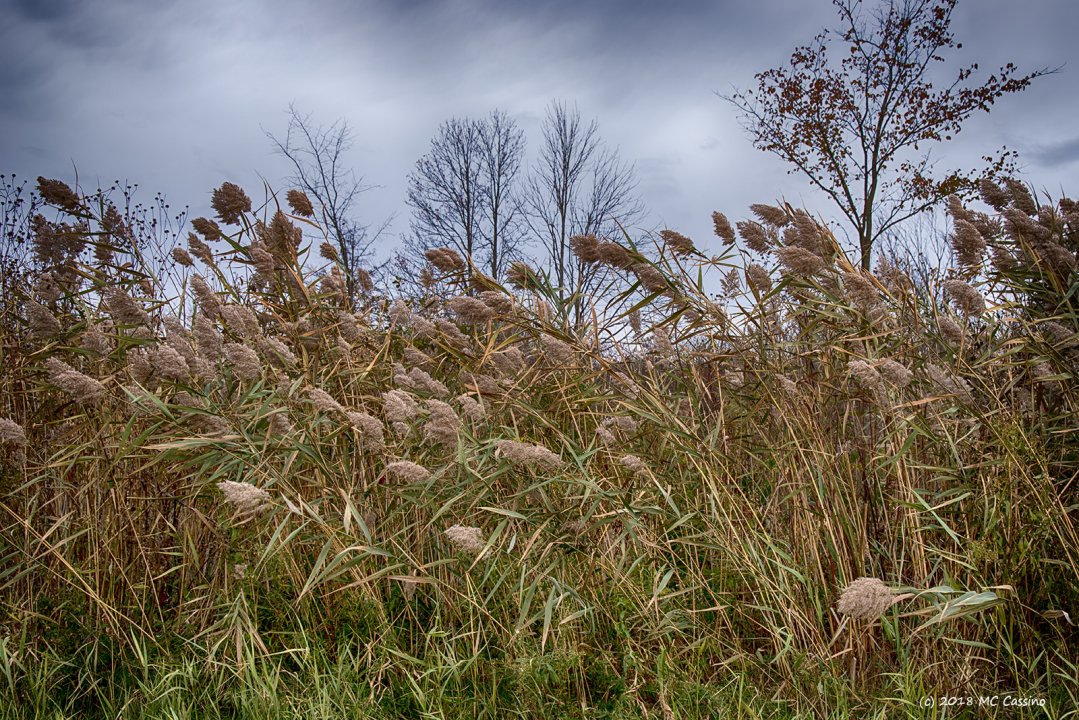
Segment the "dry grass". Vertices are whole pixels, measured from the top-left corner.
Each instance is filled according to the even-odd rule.
[[[396,305],[374,292],[350,302],[335,275],[302,250],[321,232],[298,196],[288,195],[297,216],[253,206],[238,186],[225,185],[213,196],[223,224],[197,223],[216,253],[201,276],[178,262],[179,287],[147,287],[135,233],[95,254],[107,200],[48,189],[64,205],[36,237],[41,268],[61,292],[36,292],[31,281],[0,301],[0,568],[0,686],[18,704],[68,713],[171,712],[333,715],[348,702],[372,715],[573,715],[585,708],[618,716],[858,716],[906,712],[924,694],[1019,694],[1045,698],[1052,718],[1076,707],[1077,502],[1079,321],[1074,264],[1079,218],[1071,201],[1027,213],[1002,189],[1001,221],[962,208],[961,267],[942,280],[961,317],[889,266],[872,276],[853,269],[827,231],[778,207],[753,206],[759,222],[736,223],[750,248],[707,260],[679,233],[667,233],[647,253],[628,239],[576,242],[582,255],[617,268],[623,284],[594,304],[589,324],[573,328],[542,273],[516,268],[517,293],[489,286],[476,296],[468,259],[437,252],[428,256],[456,297],[431,296]],[[750,286],[717,300],[702,277],[725,276],[745,266]],[[873,597],[836,607],[844,587],[873,577]],[[718,215],[715,228],[725,246],[736,241],[729,221]],[[957,325],[959,335],[938,331],[943,318]]]

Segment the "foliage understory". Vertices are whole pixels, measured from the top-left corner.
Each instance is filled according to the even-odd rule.
[[[1041,205],[1018,183],[982,187],[989,214],[951,203],[958,267],[939,272],[940,287],[918,287],[894,264],[869,273],[853,267],[828,232],[802,211],[760,205],[735,233],[723,215],[714,217],[723,254],[709,257],[669,230],[653,241],[575,238],[577,260],[608,278],[605,292],[587,299],[550,286],[545,274],[517,264],[506,287],[449,250],[430,252],[423,297],[389,300],[363,280],[364,295],[350,298],[331,246],[319,261],[305,237],[322,234],[302,197],[289,193],[292,212],[257,207],[234,185],[214,193],[220,222],[200,218],[168,281],[150,275],[133,223],[102,193],[85,196],[45,180],[39,189],[54,216],[4,217],[5,232],[26,227],[30,273],[7,276],[0,320],[0,717],[777,717],[1067,717],[1079,705],[1077,507],[1076,368],[1079,364],[1075,261],[1079,216],[1073,201]],[[922,698],[946,696],[1040,698],[1036,707],[922,707]]]

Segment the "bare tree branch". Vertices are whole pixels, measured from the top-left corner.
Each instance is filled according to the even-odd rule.
[[[307,194],[320,214],[321,223],[330,235],[337,249],[346,280],[349,297],[354,301],[359,295],[359,277],[365,262],[369,260],[373,246],[388,226],[389,219],[375,232],[370,232],[370,227],[357,221],[354,214],[354,207],[360,195],[376,186],[364,185],[346,165],[345,155],[352,145],[353,135],[346,121],[339,120],[329,126],[317,126],[308,115],[302,115],[291,103],[288,110],[289,120],[284,139],[280,139],[269,132],[265,132],[277,153],[285,157],[293,166],[296,174],[287,179]]]
[[[486,268],[496,280],[519,251],[521,236],[519,228],[520,206],[516,191],[516,182],[524,150],[523,134],[503,111],[496,110],[483,120],[454,118],[441,124],[428,152],[418,160],[409,180],[407,203],[412,209],[411,235],[404,243],[407,262],[422,263],[424,251],[437,246],[451,247],[480,267]]]
[[[602,267],[579,262],[570,252],[570,240],[574,235],[616,233],[618,222],[625,226],[639,218],[644,210],[635,195],[637,184],[633,167],[622,162],[616,151],[606,148],[598,136],[598,126],[595,120],[584,126],[577,108],[570,110],[564,102],[555,101],[549,106],[543,128],[543,140],[537,162],[528,180],[525,195],[528,225],[545,250],[545,261],[563,301],[574,295],[579,296],[575,306],[575,322],[583,317],[585,306],[583,298],[599,284]]]

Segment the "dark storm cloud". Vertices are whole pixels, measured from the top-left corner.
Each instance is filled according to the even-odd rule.
[[[22,20],[48,22],[55,22],[71,15],[78,7],[78,0],[14,0],[10,10]]]
[[[210,190],[225,179],[261,188],[260,175],[279,185],[289,168],[271,150],[262,130],[281,134],[290,102],[322,124],[345,118],[356,134],[349,161],[374,189],[360,199],[364,219],[375,224],[397,212],[393,233],[407,231],[406,176],[441,121],[453,116],[478,116],[501,107],[519,122],[534,152],[547,104],[556,97],[576,104],[585,118],[598,120],[602,137],[638,168],[641,195],[651,212],[649,225],[669,224],[703,240],[709,236],[712,209],[744,218],[749,203],[784,199],[824,210],[827,206],[778,159],[753,150],[731,107],[715,95],[752,84],[754,72],[775,66],[837,18],[827,0],[628,2],[433,0],[329,0],[322,3],[104,0],[95,3],[18,0],[6,11],[0,29],[0,172],[71,178],[73,163],[87,185],[126,177],[205,213]],[[933,152],[945,165],[968,166],[1001,144],[1019,150],[1027,173],[1038,183],[1057,186],[1078,150],[1070,126],[1076,110],[1072,74],[1079,58],[1070,37],[1079,23],[1079,6],[1057,0],[1018,5],[1002,0],[966,0],[958,5],[953,28],[964,46],[956,61],[979,61],[986,70],[1013,61],[1025,68],[1071,64],[969,124],[956,143]]]
[[[1064,141],[1040,148],[1031,154],[1039,164],[1048,167],[1057,167],[1067,165],[1079,160],[1079,135]]]

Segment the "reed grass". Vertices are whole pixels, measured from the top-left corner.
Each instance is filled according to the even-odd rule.
[[[945,272],[943,286],[958,315],[892,265],[870,275],[854,268],[829,233],[804,213],[762,204],[735,227],[717,212],[720,257],[672,230],[654,239],[584,237],[573,244],[583,261],[610,264],[620,278],[605,297],[588,298],[590,322],[572,327],[572,309],[539,270],[515,265],[514,288],[504,288],[451,250],[432,251],[429,296],[391,299],[370,287],[356,305],[344,296],[306,196],[288,193],[292,216],[226,182],[213,196],[218,218],[194,225],[215,252],[192,251],[207,267],[199,276],[183,252],[173,254],[180,286],[147,288],[136,233],[99,234],[111,204],[50,182],[41,189],[57,218],[37,222],[41,277],[59,290],[34,295],[34,277],[0,304],[0,717],[854,717],[949,716],[919,707],[923,695],[1014,695],[1044,699],[1031,716],[1065,718],[1079,706],[1077,509],[1079,319],[1075,265],[1079,216],[1070,199],[1043,207],[1014,188],[984,188],[995,209],[983,214],[952,203],[961,267]],[[717,298],[709,281],[743,269],[747,280]]]

